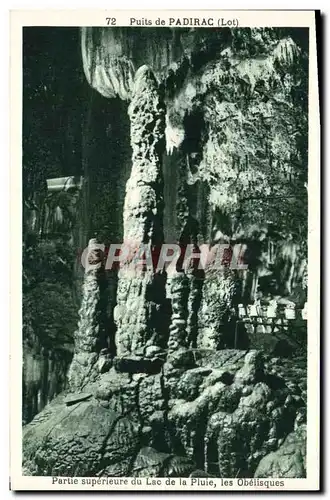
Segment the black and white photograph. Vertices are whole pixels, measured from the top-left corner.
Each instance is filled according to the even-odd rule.
[[[21,205],[21,332],[17,332],[21,361],[15,372],[20,383],[21,481],[48,477],[48,489],[131,490],[183,489],[219,492],[222,488],[285,491],[287,480],[312,478],[308,468],[307,437],[312,411],[317,413],[319,324],[309,325],[316,312],[309,282],[318,278],[317,249],[315,254],[316,270],[311,277],[309,235],[311,231],[310,196],[319,204],[317,154],[311,164],[311,129],[311,63],[311,30],[306,23],[290,25],[283,14],[283,24],[246,27],[240,18],[243,12],[156,12],[126,13],[127,22],[120,25],[115,13],[103,18],[104,25],[23,25],[21,35],[21,61],[22,83],[20,172],[21,196],[15,202]],[[316,370],[308,357],[313,352]]]

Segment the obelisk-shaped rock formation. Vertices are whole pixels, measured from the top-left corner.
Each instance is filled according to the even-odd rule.
[[[130,355],[144,356],[151,346],[156,347],[161,345],[163,340],[158,328],[161,321],[156,317],[160,315],[165,301],[165,280],[154,272],[151,263],[151,248],[160,245],[163,241],[163,193],[162,158],[165,147],[165,107],[158,84],[151,70],[145,65],[138,69],[135,76],[132,99],[129,108],[129,113],[131,126],[132,170],[126,185],[126,193],[124,211],[124,245],[130,249],[133,261],[125,264],[120,270],[117,294],[117,304],[114,315],[117,326],[116,339],[117,355],[120,357]],[[140,248],[139,258],[134,261],[134,252]],[[145,257],[146,265],[141,267],[141,257]]]
[[[68,374],[69,385],[71,389],[80,389],[89,381],[98,374],[97,362],[101,349],[105,347],[106,342],[105,333],[105,311],[103,293],[103,289],[105,285],[104,266],[103,251],[102,253],[101,245],[97,243],[96,238],[89,241],[85,262],[85,273],[83,287],[83,293],[79,316],[78,328],[74,335],[75,345],[75,350],[73,359]]]

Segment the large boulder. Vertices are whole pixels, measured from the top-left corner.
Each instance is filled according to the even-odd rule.
[[[268,454],[261,460],[253,477],[260,478],[272,477],[291,478],[306,478],[306,425],[302,425],[293,432],[289,434],[280,448],[276,451]]]
[[[139,442],[139,427],[124,416],[104,408],[93,398],[88,400],[78,402],[74,405],[67,405],[64,400],[59,400],[54,404],[51,412],[47,414],[45,419],[40,414],[39,421],[26,426],[23,434],[24,462],[27,474],[53,476],[57,475],[94,476],[102,474],[107,474],[108,468],[119,462],[129,461],[134,453]],[[125,475],[128,471],[126,467],[121,466],[121,475]]]

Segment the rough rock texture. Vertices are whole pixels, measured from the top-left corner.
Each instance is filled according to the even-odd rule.
[[[161,476],[165,475],[188,476],[198,469],[200,474],[209,474],[224,477],[251,477],[267,470],[269,475],[274,475],[282,450],[292,450],[293,462],[304,455],[303,440],[299,425],[294,436],[299,436],[299,447],[293,452],[296,437],[288,436],[295,428],[305,405],[304,400],[295,398],[283,378],[265,372],[265,364],[260,352],[231,350],[215,351],[184,349],[169,354],[161,372],[157,374],[117,372],[114,367],[86,386],[83,391],[59,396],[24,428],[24,464],[27,474],[56,475],[70,475]],[[301,477],[303,469],[293,465],[280,470],[280,477],[286,477],[286,469],[291,477]]]
[[[277,451],[268,454],[261,460],[253,477],[261,478],[270,477],[285,477],[289,478],[306,477],[306,425],[301,425],[293,432],[288,435],[283,443]]]
[[[150,250],[152,245],[160,245],[163,241],[163,225],[162,221],[163,205],[162,191],[163,187],[161,164],[161,160],[164,149],[165,109],[160,90],[152,73],[145,65],[136,72],[132,99],[129,109],[131,123],[132,171],[126,186],[126,194],[124,210],[124,244],[131,249],[133,262],[129,263],[120,270],[117,294],[117,305],[114,313],[117,326],[116,344],[117,354],[121,356],[133,353],[141,355],[146,347],[161,344],[161,335],[157,328],[157,316],[165,305],[165,283],[160,276],[153,273],[152,266]],[[145,246],[140,258],[145,257],[147,265],[135,264],[133,255],[141,245]]]
[[[169,351],[172,352],[180,348],[184,348],[188,347],[187,340],[187,335],[186,331],[187,327],[188,311],[187,305],[188,301],[189,287],[189,282],[185,272],[178,272],[173,274],[168,280],[169,296],[171,300],[172,308],[171,322],[170,326],[168,344]]]
[[[197,348],[197,343],[199,324],[198,326],[200,307],[202,298],[203,280],[203,273],[196,271],[188,273],[189,285],[189,293],[187,305],[188,312],[187,325],[187,343],[190,348]]]
[[[162,196],[162,176],[161,161],[165,146],[164,134],[165,126],[165,107],[162,94],[151,70],[147,66],[142,66],[135,75],[134,92],[129,108],[129,112],[131,127],[132,167],[131,175],[126,186],[126,195],[124,211],[124,237],[125,241],[133,240],[134,243],[149,243],[158,244],[163,241],[162,224],[163,203]]]
[[[306,424],[307,414],[307,363],[305,357],[296,357],[292,359],[279,358],[269,357],[266,361],[265,366],[265,370],[267,373],[267,382],[270,386],[282,391],[283,396],[285,394],[288,403],[296,405],[297,409],[295,424],[295,428],[302,424]],[[285,380],[286,382],[286,388],[278,381]]]
[[[75,345],[75,350],[73,359],[68,374],[69,385],[73,388],[80,388],[104,369],[102,361],[97,365],[98,356],[102,348],[105,348],[105,325],[103,297],[102,296],[104,284],[104,276],[103,255],[95,239],[91,239],[89,243],[86,258],[85,276],[83,287],[83,296],[79,314],[79,319],[78,328],[74,335]]]
[[[132,475],[134,477],[179,477],[185,476],[194,470],[195,467],[193,462],[183,457],[178,457],[172,454],[160,452],[158,452],[154,449],[150,447],[146,447],[141,449],[137,456],[133,466]]]
[[[127,99],[130,96],[133,85],[134,75],[134,67],[132,62],[120,54],[111,53],[107,53],[102,46],[93,46],[94,38],[91,28],[82,28],[81,33],[81,40],[83,64],[85,75],[90,84],[94,87],[105,97],[114,97],[118,95],[123,99]],[[109,45],[113,45],[114,40],[112,38]]]
[[[123,415],[117,414],[102,407],[96,399],[88,401],[82,401],[72,407],[64,405],[63,402],[54,401],[53,411],[47,419],[29,427],[25,435],[25,454],[27,461],[31,460],[39,475],[60,475],[92,476],[99,474],[111,475],[112,467],[120,461],[122,473],[128,472],[127,459],[133,454],[138,442],[138,428]],[[39,414],[41,420],[43,415]]]
[[[211,270],[205,273],[205,280],[203,286],[203,293],[199,315],[199,325],[197,342],[197,346],[201,348],[218,349],[224,347],[226,330],[229,322],[235,288],[234,272],[226,269],[222,271],[216,270]]]

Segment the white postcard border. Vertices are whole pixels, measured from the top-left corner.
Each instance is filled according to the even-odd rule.
[[[11,489],[16,490],[57,490],[66,491],[75,490],[94,491],[98,490],[115,491],[133,490],[170,491],[272,491],[319,490],[320,468],[320,305],[320,122],[315,21],[315,12],[311,10],[300,11],[260,10],[154,10],[120,11],[79,9],[69,10],[48,10],[31,10],[11,11],[10,98],[10,165],[11,169],[10,188],[11,231],[10,238],[11,258],[10,269],[11,291],[10,305],[11,327],[10,358],[10,439]],[[22,449],[22,427],[21,422],[22,388],[21,380],[22,372],[22,289],[21,285],[22,261],[21,221],[22,177],[22,26],[106,26],[106,18],[110,15],[117,18],[117,26],[129,26],[131,18],[149,18],[154,24],[158,19],[165,20],[164,26],[169,26],[169,19],[182,17],[213,18],[217,23],[219,19],[238,19],[238,27],[296,27],[309,27],[309,168],[308,189],[309,193],[308,268],[308,373],[307,377],[308,411],[307,442],[307,479],[280,479],[285,485],[273,488],[239,485],[237,479],[233,479],[234,486],[221,485],[221,478],[214,479],[217,485],[215,489],[180,484],[180,479],[171,478],[172,483],[166,484],[166,478],[158,478],[159,484],[153,485],[132,485],[133,478],[127,478],[129,484],[116,488],[101,485],[81,486],[82,478],[78,478],[78,484],[62,485],[53,482],[51,477],[23,476],[21,463]],[[269,478],[261,481],[276,481]],[[189,483],[191,478],[183,478]]]

